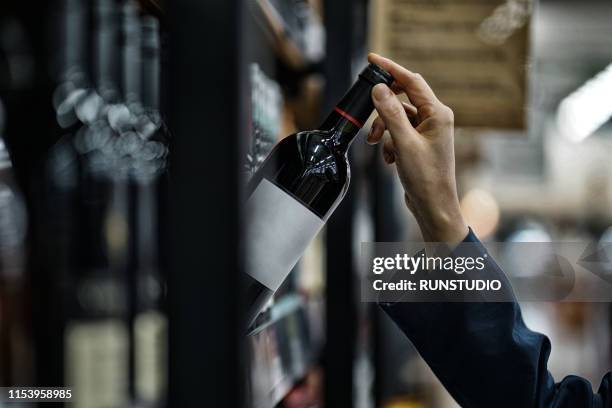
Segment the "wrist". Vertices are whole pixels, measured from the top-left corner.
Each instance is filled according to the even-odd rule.
[[[450,244],[457,244],[464,240],[469,233],[469,229],[462,215],[458,202],[446,207],[438,205],[434,206],[428,206],[427,210],[415,215],[423,237],[426,242],[444,242]]]

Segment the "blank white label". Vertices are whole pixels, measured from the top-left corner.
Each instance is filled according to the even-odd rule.
[[[66,329],[65,344],[66,385],[72,388],[74,393],[73,400],[69,406],[77,408],[119,408],[128,406],[129,339],[127,326],[117,319],[101,319],[96,321],[70,323]]]
[[[140,399],[154,405],[155,401],[160,401],[166,389],[167,358],[166,354],[167,334],[167,320],[165,316],[156,311],[149,311],[138,314],[135,319],[134,324],[135,362],[135,384],[136,392]]]
[[[246,272],[269,289],[276,291],[302,255],[311,241],[323,226],[325,222],[290,195],[266,179],[262,180],[249,198],[246,204],[247,238],[246,245],[247,249]]]

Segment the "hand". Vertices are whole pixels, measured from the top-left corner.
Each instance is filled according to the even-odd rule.
[[[436,242],[460,243],[469,231],[461,213],[457,194],[455,174],[454,141],[454,118],[452,110],[439,101],[434,93],[422,76],[408,70],[388,59],[372,53],[368,58],[370,62],[377,64],[392,74],[395,80],[390,88],[383,84],[376,85],[372,92],[373,101],[379,116],[374,121],[367,141],[371,144],[379,143],[387,129],[391,137],[386,136],[383,145],[383,156],[386,163],[395,165],[405,192],[405,201],[418,223],[425,241]],[[402,103],[394,93],[405,93],[411,103]]]

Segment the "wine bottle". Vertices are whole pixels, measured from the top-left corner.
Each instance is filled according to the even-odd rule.
[[[351,143],[374,109],[371,94],[372,86],[381,83],[390,84],[394,81],[390,74],[374,64],[370,64],[360,74],[358,79],[323,123],[320,129],[300,132],[287,137],[277,144],[247,185],[247,201],[245,206],[246,224],[246,281],[247,323],[251,325],[261,308],[279,287],[311,241],[327,221],[346,193],[349,184],[350,172],[347,153]]]
[[[133,342],[134,383],[133,387],[135,406],[141,406],[150,408],[163,406],[167,387],[167,354],[168,320],[165,311],[165,281],[160,269],[162,247],[160,242],[159,225],[162,215],[158,200],[164,183],[165,156],[167,136],[160,109],[161,55],[160,24],[154,16],[143,16],[140,23],[142,66],[140,73],[143,114],[139,118],[138,133],[142,140],[142,150],[134,157],[133,192],[134,209],[133,226],[135,245],[135,311],[132,328]]]
[[[30,324],[27,311],[29,293],[27,285],[27,279],[25,267],[25,240],[27,217],[25,204],[16,182],[10,156],[2,136],[3,128],[3,105],[0,99],[0,260],[0,386],[9,386],[27,383],[33,380],[33,354],[31,334],[28,329]]]
[[[77,152],[77,179],[73,190],[74,214],[65,214],[74,220],[75,227],[70,237],[70,264],[66,265],[68,276],[64,300],[67,304],[63,339],[64,383],[73,387],[73,407],[126,407],[129,400],[129,341],[128,296],[126,280],[127,247],[131,238],[128,228],[128,191],[119,165],[118,148],[121,136],[123,103],[121,92],[121,10],[114,0],[93,0],[91,4],[91,58],[88,64],[88,72],[92,72],[94,88],[88,91],[88,95],[79,106],[90,114],[81,115],[84,124],[74,136],[73,144]]]

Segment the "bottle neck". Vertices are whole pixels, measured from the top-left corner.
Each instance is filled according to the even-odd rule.
[[[140,24],[138,18],[138,12],[136,4],[132,2],[128,2],[123,7],[123,51],[122,74],[123,96],[126,103],[137,103],[141,102],[142,92],[141,74],[142,70]]]
[[[331,133],[329,141],[335,147],[346,152],[357,134],[368,119],[374,108],[371,98],[372,83],[360,77],[344,96],[338,104],[328,116],[319,129]]]
[[[64,59],[61,74],[65,75],[72,74],[76,72],[80,74],[84,73],[86,66],[86,46],[83,33],[85,32],[87,13],[88,11],[80,0],[65,0],[63,14],[63,36],[63,45]]]
[[[119,28],[115,19],[116,16],[113,4],[111,0],[96,0],[95,10],[94,61],[94,79],[97,90],[104,99],[110,103],[115,103],[118,98],[120,72],[117,65],[119,55],[117,47],[119,44]]]
[[[161,69],[160,40],[159,23],[154,17],[144,17],[142,24],[142,36],[143,80],[142,99],[144,107],[154,110],[159,110],[160,92],[160,73]]]

